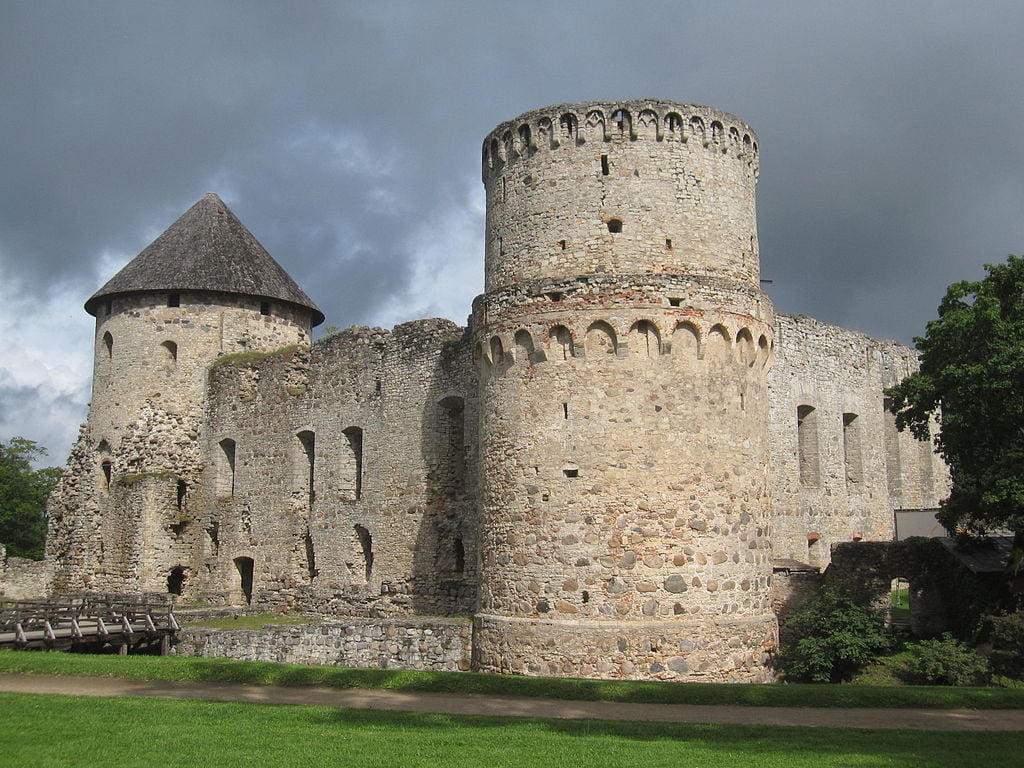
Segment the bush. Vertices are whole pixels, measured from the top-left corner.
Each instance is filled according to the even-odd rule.
[[[929,685],[981,685],[987,682],[989,675],[989,665],[986,659],[964,643],[947,632],[940,637],[908,644],[907,649],[909,656],[906,669],[907,682]]]
[[[877,655],[889,649],[892,643],[881,614],[857,603],[851,598],[833,590],[827,589],[810,601],[787,621],[787,628],[792,635],[798,638],[795,643],[783,649],[777,662],[787,679],[810,682],[841,682],[849,679]]]
[[[990,635],[993,648],[1002,651],[1024,654],[1024,612],[1018,612],[1005,615],[988,617],[991,629]]]

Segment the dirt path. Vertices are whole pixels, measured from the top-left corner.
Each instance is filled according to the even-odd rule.
[[[292,688],[222,683],[202,683],[124,680],[112,678],[0,674],[0,691],[105,697],[114,696],[142,696],[219,701],[236,701],[271,704],[298,704],[418,712],[570,719],[589,719],[718,724],[753,724],[786,726],[961,731],[1024,731],[1024,710],[853,709],[675,705],[569,701],[538,698],[404,692],[356,689]]]

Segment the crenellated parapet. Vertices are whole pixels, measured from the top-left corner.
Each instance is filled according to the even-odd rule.
[[[759,264],[754,193],[757,174],[757,141],[748,127],[731,115],[710,108],[656,101],[562,105],[532,112],[497,127],[484,144],[484,182],[487,196],[486,291],[493,291],[526,280],[584,275],[675,274],[709,274],[758,287]]]
[[[532,111],[499,125],[485,138],[482,149],[482,173],[485,184],[492,178],[501,175],[509,165],[540,152],[558,150],[566,153],[595,144],[617,142],[674,142],[689,144],[732,157],[757,169],[759,158],[757,137],[749,127],[735,116],[723,111],[704,106],[655,100],[633,100],[622,102],[590,102],[556,105]]]

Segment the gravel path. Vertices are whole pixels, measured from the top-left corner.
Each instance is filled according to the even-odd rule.
[[[752,724],[782,726],[960,731],[1024,731],[1024,710],[859,709],[676,705],[570,701],[538,698],[406,692],[357,689],[292,688],[223,683],[140,681],[113,678],[0,674],[0,691],[106,697],[138,696],[219,701],[237,701],[270,704],[298,704],[417,712],[569,719],[589,719],[716,724]]]

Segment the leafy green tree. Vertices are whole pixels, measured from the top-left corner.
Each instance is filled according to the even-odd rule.
[[[31,461],[46,454],[45,449],[32,441],[21,437],[14,437],[7,444],[0,442],[0,542],[6,547],[8,555],[40,559],[43,555],[46,530],[46,508],[47,498],[60,476],[60,469],[51,467],[37,470],[32,468]]]
[[[788,631],[798,639],[782,651],[777,662],[788,680],[828,683],[842,682],[849,679],[875,657],[891,648],[891,639],[884,625],[884,619],[881,614],[859,604],[850,597],[828,587],[810,600],[786,622]]]
[[[928,439],[929,418],[937,415],[941,428],[935,444],[951,469],[952,489],[938,516],[948,530],[974,534],[1003,529],[1015,533],[1015,554],[1011,562],[1011,579],[1018,575],[1024,553],[1024,258],[1010,256],[1005,264],[984,266],[988,275],[978,282],[963,281],[950,285],[938,309],[938,318],[928,323],[924,337],[914,339],[921,356],[920,370],[886,391],[899,429],[908,429],[919,439]]]

